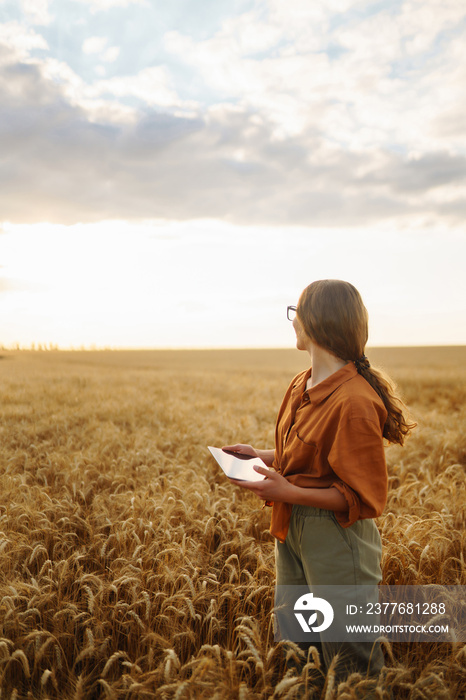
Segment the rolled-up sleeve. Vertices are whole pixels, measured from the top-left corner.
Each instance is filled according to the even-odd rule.
[[[340,421],[328,458],[328,463],[336,477],[331,485],[343,494],[348,504],[348,510],[334,512],[338,522],[344,527],[348,527],[359,519],[376,517],[382,514],[386,501],[388,480],[383,441],[379,421],[355,417]]]
[[[335,517],[343,527],[348,527],[360,519],[371,518],[381,515],[386,503],[388,482],[384,450],[383,430],[388,413],[381,398],[372,387],[357,371],[354,363],[348,362],[345,366],[324,380],[309,388],[308,383],[312,375],[312,368],[297,375],[289,387],[279,412],[275,434],[275,468],[293,484],[301,488],[318,489],[336,488],[344,497],[347,506],[340,511],[335,511]],[[271,528],[272,534],[282,541],[286,536],[292,508],[290,504],[275,501],[273,505]]]

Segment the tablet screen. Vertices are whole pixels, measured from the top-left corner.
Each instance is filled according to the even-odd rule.
[[[226,475],[230,478],[243,481],[256,481],[263,480],[265,476],[256,472],[252,467],[257,466],[268,468],[260,458],[256,457],[251,457],[247,455],[235,455],[235,453],[224,451],[220,448],[209,446],[207,447],[216,460]]]

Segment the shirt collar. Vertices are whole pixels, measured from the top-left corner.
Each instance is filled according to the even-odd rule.
[[[318,404],[324,400],[340,386],[357,375],[357,370],[353,362],[348,362],[346,365],[315,386],[307,391],[311,403]],[[306,389],[306,384],[312,373],[312,367],[299,376],[293,388],[293,393],[298,393],[301,395]]]

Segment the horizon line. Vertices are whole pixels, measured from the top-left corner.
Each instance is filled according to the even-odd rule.
[[[0,352],[121,352],[196,351],[249,351],[256,350],[260,351],[269,350],[296,350],[296,346],[175,346],[154,346],[150,347],[144,346],[95,346],[92,344],[89,346],[76,346],[61,347],[55,344],[49,344],[33,343],[28,346],[20,346],[20,344],[9,346],[0,345]],[[449,343],[437,344],[424,343],[420,344],[378,344],[366,346],[366,350],[378,349],[433,348],[466,348],[466,343]]]

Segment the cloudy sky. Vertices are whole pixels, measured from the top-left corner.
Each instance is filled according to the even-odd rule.
[[[57,344],[62,347],[286,346],[294,343],[284,312],[311,280],[334,276],[352,281],[362,292],[371,316],[372,345],[466,344],[466,5],[458,0],[101,0],[0,0],[0,345]]]

